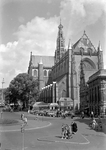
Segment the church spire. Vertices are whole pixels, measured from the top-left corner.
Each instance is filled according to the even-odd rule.
[[[98,51],[102,51],[101,45],[99,40],[98,49]]]
[[[98,69],[103,69],[104,68],[103,61],[103,53],[100,42],[99,40],[98,49],[97,47],[98,53]]]
[[[55,57],[55,63],[58,62],[65,52],[65,41],[63,35],[63,25],[61,24],[61,20],[60,18],[60,23],[58,27],[58,33],[56,46]]]

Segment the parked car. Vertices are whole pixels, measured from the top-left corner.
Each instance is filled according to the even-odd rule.
[[[74,118],[76,116],[74,112],[70,112],[71,119],[72,118]]]
[[[6,105],[3,109],[3,111],[10,112],[11,111],[11,107],[7,106]]]
[[[65,111],[65,115],[68,116],[70,116],[72,118],[76,116],[74,112],[69,110],[70,111]]]
[[[56,115],[56,111],[49,111],[48,110],[47,115],[51,117],[55,117]]]

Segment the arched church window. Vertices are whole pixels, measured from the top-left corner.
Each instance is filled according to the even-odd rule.
[[[34,76],[37,77],[38,75],[38,74],[37,70],[34,70]]]
[[[84,52],[84,48],[82,47],[80,47],[80,52],[82,56]]]
[[[44,70],[44,77],[47,77],[47,70]]]
[[[89,48],[87,50],[90,56],[92,55],[92,50],[93,49]]]

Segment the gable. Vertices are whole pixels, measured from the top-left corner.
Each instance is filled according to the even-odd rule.
[[[73,45],[74,51],[74,52],[81,53],[82,52],[86,54],[91,54],[89,53],[93,54],[98,52],[96,50],[92,43],[88,37],[85,32],[84,32],[83,36]]]

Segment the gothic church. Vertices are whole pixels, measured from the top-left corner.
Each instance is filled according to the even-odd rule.
[[[72,99],[74,107],[78,106],[79,107],[83,107],[83,101],[87,102],[88,98],[87,90],[87,84],[89,77],[99,70],[104,68],[103,67],[103,52],[101,49],[100,43],[98,44],[98,48],[95,48],[94,46],[85,32],[85,30],[81,38],[73,45],[72,46],[70,41],[69,40],[69,45],[67,51],[65,48],[65,40],[63,34],[63,26],[60,22],[60,24],[58,27],[58,33],[56,43],[56,48],[54,56],[45,56],[33,55],[31,52],[30,59],[28,69],[28,74],[32,76],[33,76],[34,79],[38,81],[38,88],[40,92],[40,100],[49,103],[55,103],[62,97],[67,97]],[[87,93],[84,96],[83,93]]]

